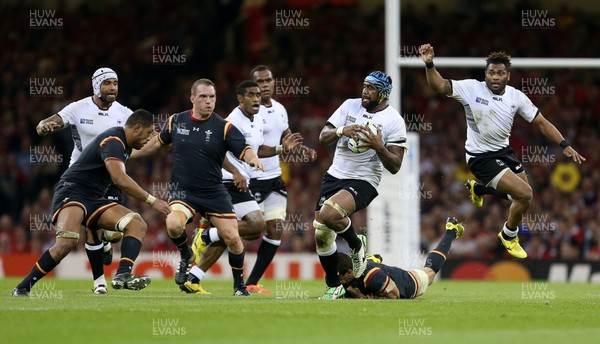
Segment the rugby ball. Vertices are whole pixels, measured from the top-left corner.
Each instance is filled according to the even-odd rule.
[[[362,132],[358,132],[359,140],[357,141],[352,138],[349,138],[348,143],[348,149],[354,153],[363,153],[370,149],[370,147],[361,146],[364,142],[359,138],[364,138],[365,136]],[[372,133],[377,134],[378,130],[375,124],[371,121],[370,120],[367,124],[368,128],[370,129]]]

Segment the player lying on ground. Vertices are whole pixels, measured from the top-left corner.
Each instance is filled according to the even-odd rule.
[[[425,266],[420,269],[404,270],[400,268],[379,263],[372,259],[368,259],[366,271],[360,277],[354,277],[351,258],[346,254],[338,253],[338,268],[340,281],[346,290],[345,296],[355,298],[370,298],[411,299],[422,295],[432,283],[437,273],[444,264],[453,240],[458,238],[464,233],[464,227],[453,217],[447,219],[446,232],[437,247],[427,255]],[[336,297],[340,298],[343,294]]]

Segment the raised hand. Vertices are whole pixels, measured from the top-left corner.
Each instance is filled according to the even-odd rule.
[[[434,55],[434,50],[433,48],[430,44],[426,43],[428,44],[424,44],[419,47],[419,52],[424,63],[432,62]]]

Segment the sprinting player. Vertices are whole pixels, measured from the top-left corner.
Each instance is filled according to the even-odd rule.
[[[336,238],[338,234],[349,243],[355,277],[362,275],[366,267],[366,254],[364,246],[354,230],[349,215],[368,206],[378,194],[377,189],[384,168],[393,174],[397,173],[400,169],[406,144],[406,129],[404,121],[398,112],[389,105],[388,98],[392,88],[392,79],[386,74],[379,71],[373,71],[364,80],[361,98],[347,99],[328,120],[319,137],[321,144],[326,145],[337,142],[335,153],[332,164],[324,176],[318,201],[314,221],[316,250],[325,273],[327,287],[322,299],[335,299],[343,296],[345,291],[339,279],[337,265],[338,260]],[[371,148],[362,153],[353,153],[347,146],[349,138],[359,140],[359,132],[364,146]],[[368,129],[366,125],[370,120],[378,129],[377,135]]]
[[[287,189],[282,177],[279,155],[272,156],[274,157],[260,158],[265,167],[265,171],[255,170],[251,171],[250,189],[264,214],[264,218],[266,222],[266,230],[261,243],[257,252],[257,260],[246,282],[248,291],[258,293],[272,293],[268,290],[263,288],[259,281],[274,257],[281,243],[282,230],[277,230],[286,216],[287,202]],[[263,136],[265,146],[278,146],[282,139],[292,134],[288,124],[288,115],[284,106],[272,97],[276,85],[270,68],[264,65],[258,65],[252,69],[250,75],[260,88],[260,101],[262,105],[259,112],[264,124]],[[317,158],[316,150],[302,146],[302,154],[308,157],[311,162]]]
[[[139,186],[125,171],[125,164],[133,149],[139,149],[147,142],[153,130],[153,114],[141,109],[133,112],[126,122],[124,127],[113,127],[100,134],[86,147],[77,161],[62,174],[53,199],[53,223],[57,231],[55,244],[43,253],[30,272],[17,286],[12,292],[12,296],[28,296],[31,289],[37,282],[56,267],[61,261],[77,244],[80,235],[79,230],[81,225],[94,230],[98,228],[111,228],[124,233],[121,249],[121,258],[118,269],[111,282],[114,289],[140,290],[146,287],[151,281],[148,276],[137,276],[132,274],[132,268],[141,248],[147,227],[140,215],[105,197],[105,192],[109,185],[114,184],[131,197],[145,201],[157,211],[165,215],[170,213],[169,206],[163,200],[158,200]]]
[[[226,153],[230,151],[239,159],[256,168],[264,167],[253,150],[246,143],[244,136],[237,128],[214,112],[216,101],[216,92],[214,83],[208,79],[199,79],[192,84],[190,100],[193,105],[192,109],[170,116],[167,124],[157,137],[153,138],[145,149],[139,152],[137,156],[141,156],[154,153],[163,146],[172,145],[173,167],[170,183],[171,187],[169,203],[173,211],[166,219],[166,225],[169,236],[180,252],[181,259],[175,280],[182,290],[195,256],[187,243],[186,225],[199,212],[217,228],[218,235],[225,243],[229,251],[229,261],[234,279],[234,296],[249,296],[244,283],[243,271],[244,255],[244,247],[239,235],[236,217],[231,198],[222,182],[222,174],[221,170]]]
[[[118,94],[118,76],[112,69],[104,67],[95,71],[92,78],[93,95],[72,103],[57,113],[41,121],[36,128],[38,135],[43,136],[70,126],[74,145],[69,166],[73,165],[90,142],[107,129],[116,126],[123,126],[132,111],[115,100]],[[86,240],[85,247],[92,271],[94,282],[93,294],[106,294],[108,290],[104,274],[103,264],[109,266],[112,262],[112,250],[111,243],[106,239],[102,230],[92,231],[88,229],[86,233]],[[122,199],[121,191],[112,184],[105,195],[107,199],[120,203]]]
[[[246,139],[246,143],[261,157],[269,157],[281,154],[284,150],[291,150],[301,143],[302,137],[298,134],[290,134],[283,139],[283,145],[271,146],[265,145],[263,136],[264,126],[262,119],[259,114],[260,102],[260,90],[258,84],[251,80],[247,80],[240,83],[237,88],[237,99],[239,104],[226,119],[238,129]],[[231,153],[227,152],[223,171],[223,183],[232,199],[235,212],[238,219],[238,227],[239,235],[247,240],[255,240],[264,232],[266,224],[257,202],[248,186],[251,173],[251,167]],[[196,257],[196,265],[191,268],[187,281],[182,289],[189,293],[208,294],[201,286],[201,281],[207,271],[219,258],[226,248],[219,237],[217,228],[210,228],[203,231],[195,236],[192,248]]]
[[[439,244],[427,256],[425,266],[420,269],[404,270],[400,268],[379,263],[369,259],[364,273],[357,277],[353,272],[351,258],[346,254],[338,253],[338,268],[340,281],[347,291],[346,296],[354,298],[378,298],[401,299],[413,299],[425,293],[427,289],[433,282],[436,275],[446,261],[452,242],[463,234],[465,228],[453,217],[446,220],[446,231]]]
[[[471,199],[477,207],[482,207],[484,194],[493,194],[511,201],[508,217],[498,235],[499,240],[511,255],[517,258],[524,258],[528,255],[519,243],[518,226],[532,199],[532,191],[522,164],[515,155],[509,144],[509,139],[514,118],[518,114],[528,122],[534,124],[548,140],[561,147],[565,156],[572,158],[576,162],[580,163],[586,159],[574,150],[552,123],[547,120],[525,94],[511,86],[507,86],[510,77],[511,57],[503,52],[493,52],[486,58],[485,80],[481,82],[473,79],[457,80],[444,79],[433,65],[434,49],[429,43],[420,46],[419,50],[426,67],[426,75],[429,86],[435,91],[456,99],[464,106],[467,124],[467,138],[465,143],[466,161],[470,170],[482,184],[469,180],[466,185],[471,195]]]

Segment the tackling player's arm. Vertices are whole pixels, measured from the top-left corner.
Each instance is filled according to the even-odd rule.
[[[582,161],[586,161],[586,159],[573,149],[554,125],[550,122],[539,112],[531,123],[537,126],[541,133],[552,142],[562,147],[564,155],[571,158],[576,162],[581,163]]]
[[[48,133],[64,129],[65,125],[62,118],[59,114],[55,114],[51,116],[39,122],[39,123],[36,127],[36,131],[38,135],[42,136],[46,136]]]
[[[326,124],[320,133],[319,138],[320,143],[325,146],[329,145],[335,142],[342,136],[353,137],[357,137],[359,131],[361,131],[361,126],[357,124],[347,125],[341,126],[336,128],[332,123],[328,122]]]
[[[424,44],[419,47],[419,51],[422,59],[425,63],[426,67],[426,75],[427,81],[430,87],[436,92],[444,94],[448,96],[452,95],[452,86],[450,80],[444,79],[436,69],[433,63],[434,51],[433,47],[429,44]]]
[[[142,158],[153,154],[162,149],[163,150],[171,151],[171,145],[164,145],[158,140],[158,135],[154,135],[141,149],[137,150],[134,149],[131,154],[130,159]],[[169,149],[166,149],[167,146]]]
[[[371,294],[366,295],[361,292],[359,288],[350,285],[345,287],[346,291],[348,296],[352,298],[363,299],[369,299],[373,298]]]
[[[125,164],[121,160],[114,158],[107,158],[105,161],[105,165],[115,186],[128,195],[132,197],[150,204],[154,209],[163,214],[166,215],[170,213],[170,208],[166,202],[160,199],[157,199],[138,185],[131,177],[126,174]]]
[[[247,190],[247,183],[246,179],[239,171],[230,161],[227,157],[225,157],[223,163],[223,168],[227,171],[232,174],[233,178],[234,184],[241,192],[246,192]]]

